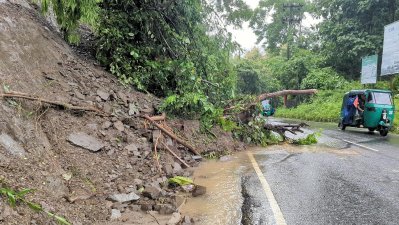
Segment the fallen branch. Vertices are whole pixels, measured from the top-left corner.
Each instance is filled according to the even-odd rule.
[[[162,143],[166,150],[167,150],[177,159],[182,163],[188,168],[191,166],[189,165],[183,160],[167,146],[168,145],[164,143],[166,142],[162,142]]]
[[[72,106],[74,105],[72,105],[67,103],[56,101],[49,100],[37,97],[34,97],[29,95],[25,93],[15,92],[8,92],[6,93],[2,93],[1,92],[0,97],[4,98],[8,97],[9,98],[20,98],[34,101],[38,101],[40,102],[58,106],[64,108],[68,110],[78,110],[95,112],[100,114],[104,116],[109,116],[108,114],[101,110],[94,107]]]
[[[193,153],[196,155],[200,155],[192,146],[188,144],[184,141],[171,132],[167,130],[163,127],[150,118],[148,115],[145,115],[142,117],[146,119],[155,125],[156,127],[162,131],[167,135],[178,142],[180,144],[186,147]]]
[[[161,121],[166,120],[166,115],[167,114],[163,113],[159,116],[154,116],[150,117],[152,120],[157,121]]]

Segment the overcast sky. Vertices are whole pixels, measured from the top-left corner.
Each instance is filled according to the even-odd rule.
[[[228,31],[232,33],[233,37],[233,39],[239,43],[245,51],[246,50],[250,50],[254,47],[256,46],[257,36],[256,36],[251,28],[249,28],[249,24],[250,23],[246,22],[241,29],[235,29],[232,27],[227,27]],[[305,16],[302,23],[304,26],[308,26],[313,25],[319,22],[319,21],[312,18],[309,14],[305,13]],[[256,8],[259,2],[259,0],[246,0],[246,2],[252,9]]]

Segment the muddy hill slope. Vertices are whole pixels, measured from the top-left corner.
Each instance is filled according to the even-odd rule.
[[[190,176],[190,170],[184,169],[184,165],[159,146],[159,167],[154,157],[154,138],[159,132],[137,115],[154,115],[160,100],[150,95],[134,91],[131,87],[125,87],[119,84],[117,80],[94,62],[84,59],[75,53],[70,47],[36,10],[34,6],[22,1],[18,3],[13,1],[0,0],[0,93],[18,92],[48,100],[60,102],[76,106],[95,107],[113,116],[104,116],[98,113],[75,110],[67,110],[63,107],[32,100],[17,98],[0,98],[0,174],[3,185],[7,185],[15,189],[31,188],[37,191],[28,195],[28,199],[41,204],[44,209],[63,216],[73,224],[147,224],[156,223],[147,218],[157,217],[159,222],[178,219],[176,214],[170,215],[177,211],[176,191],[167,185],[167,178],[177,175]],[[214,131],[221,136],[217,139],[203,141],[207,138],[198,134],[198,122],[174,120],[168,126],[201,151],[231,151],[237,146],[228,134]],[[33,211],[21,203],[13,210],[7,203],[3,196],[0,201],[0,224],[55,224],[54,219]],[[186,149],[165,136],[163,141],[189,165],[194,166],[198,163]],[[155,211],[148,217],[143,211]]]

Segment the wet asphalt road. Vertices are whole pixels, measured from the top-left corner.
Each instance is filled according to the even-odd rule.
[[[399,224],[399,136],[390,134],[386,137],[382,137],[377,133],[369,134],[367,130],[361,129],[349,128],[345,131],[341,131],[333,124],[313,123],[311,129],[323,128],[322,135],[319,139],[320,143],[315,146],[291,147],[285,145],[275,147],[271,150],[261,150],[254,153],[254,157],[270,187],[287,224],[321,225],[326,224]],[[276,224],[276,220],[259,179],[254,171],[249,170],[247,174],[242,178],[242,184],[244,199],[242,224]],[[360,146],[348,143],[358,143]]]

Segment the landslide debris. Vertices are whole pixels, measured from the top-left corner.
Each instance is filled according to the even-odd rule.
[[[32,188],[36,190],[35,194],[26,195],[28,199],[40,204],[46,210],[61,215],[73,224],[174,224],[183,220],[177,209],[176,191],[168,185],[167,179],[177,175],[190,176],[192,171],[185,169],[183,164],[159,145],[157,159],[160,163],[161,171],[157,168],[154,156],[154,138],[160,131],[137,116],[145,114],[154,115],[161,100],[149,94],[140,93],[127,86],[120,85],[118,81],[95,62],[76,53],[69,45],[65,43],[56,31],[37,11],[33,5],[21,0],[6,1],[0,0],[0,85],[3,92],[12,91],[24,93],[41,98],[73,105],[94,107],[112,116],[102,116],[93,112],[75,111],[28,99],[6,98],[0,99],[0,178],[14,189]],[[199,133],[199,121],[174,120],[164,124],[202,153],[210,151],[225,152],[243,147],[232,139],[230,135],[215,127],[213,133],[218,134],[218,139],[211,139]],[[27,207],[17,206],[14,210],[1,198],[0,203],[0,224],[54,224],[54,220],[34,212]],[[163,142],[191,167],[197,165],[199,158],[167,136],[163,136]],[[193,222],[190,218],[184,217],[186,224]]]

